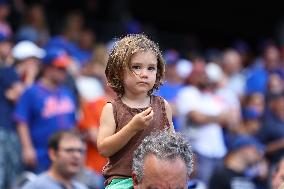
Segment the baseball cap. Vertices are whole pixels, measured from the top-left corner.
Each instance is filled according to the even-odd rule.
[[[180,77],[184,79],[188,77],[190,74],[193,68],[193,66],[191,62],[189,60],[185,59],[181,59],[179,60],[178,60],[176,69],[177,73]]]
[[[245,147],[252,146],[256,147],[257,150],[261,153],[263,153],[265,149],[265,146],[258,141],[258,140],[251,136],[247,135],[240,135],[236,137],[231,144],[231,146],[229,148],[230,151],[236,151],[240,149]]]
[[[20,42],[16,44],[12,50],[12,54],[15,59],[19,60],[23,60],[27,58],[34,57],[40,59],[44,57],[45,55],[45,50],[39,47],[34,43],[30,41],[20,41]]]
[[[218,64],[211,62],[207,64],[205,68],[206,73],[208,77],[211,82],[220,82],[223,78],[224,74],[222,69]]]
[[[50,65],[61,68],[66,68],[71,62],[72,61],[70,57],[66,52],[65,50],[56,48],[52,48],[52,49],[47,50],[46,54],[42,61],[44,65]]]

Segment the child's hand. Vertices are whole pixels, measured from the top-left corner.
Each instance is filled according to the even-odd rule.
[[[148,108],[140,113],[136,114],[132,119],[131,122],[131,126],[135,131],[139,131],[144,129],[145,128],[149,125],[153,118],[154,113],[151,107]]]

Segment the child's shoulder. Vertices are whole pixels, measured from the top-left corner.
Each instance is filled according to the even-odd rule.
[[[113,106],[111,102],[107,102],[104,106],[103,109],[105,111],[114,109],[113,108]]]

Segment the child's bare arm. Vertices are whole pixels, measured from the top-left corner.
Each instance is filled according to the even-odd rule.
[[[150,122],[153,118],[153,112],[151,108],[149,108],[146,110],[134,116],[130,122],[119,131],[120,132],[115,133],[116,126],[113,114],[113,109],[112,105],[110,103],[106,104],[102,111],[101,116],[99,131],[98,135],[97,144],[98,149],[101,155],[105,157],[109,157],[116,153],[117,152],[123,147],[127,144],[127,143],[138,131],[142,130],[149,125]]]
[[[172,110],[170,104],[164,99],[165,106],[166,110],[167,118],[170,124],[170,129],[171,131],[175,131],[174,128],[172,117]]]

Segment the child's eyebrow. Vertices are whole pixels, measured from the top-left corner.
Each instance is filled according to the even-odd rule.
[[[143,65],[146,63],[140,62],[132,62],[129,64],[134,65],[132,64],[139,65]],[[151,62],[147,65],[150,66],[157,66],[157,65],[156,61],[155,63],[151,63]]]

